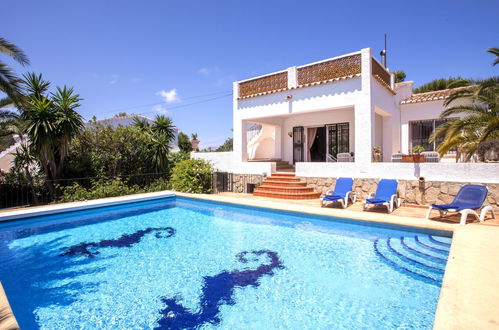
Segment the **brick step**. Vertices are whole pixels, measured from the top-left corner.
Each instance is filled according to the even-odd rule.
[[[299,178],[294,177],[280,176],[275,176],[273,175],[269,177],[268,176],[267,180],[275,181],[286,182],[299,182],[302,180]]]
[[[262,184],[261,186],[266,185],[266,186],[285,187],[305,187],[307,186],[306,182],[289,182],[281,181],[265,180]]]
[[[313,192],[303,193],[288,193],[264,192],[260,192],[255,190],[253,194],[255,196],[272,198],[285,199],[291,200],[310,199],[316,199],[320,197],[320,193]]]
[[[255,191],[260,192],[281,193],[303,193],[314,192],[314,189],[311,187],[290,187],[284,186],[280,187],[272,186],[268,186],[264,184],[261,185],[255,189]]]
[[[272,173],[271,176],[280,177],[295,177],[295,173],[293,172],[284,172],[282,173]]]
[[[291,169],[295,167],[293,165],[285,164],[281,165],[277,164],[276,167],[278,169]]]

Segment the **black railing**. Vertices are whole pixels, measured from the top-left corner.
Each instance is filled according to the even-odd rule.
[[[145,192],[150,185],[160,178],[168,178],[169,173],[147,173],[145,174],[126,175],[109,177],[91,177],[51,180],[47,180],[39,184],[31,184],[27,182],[18,182],[0,183],[0,209],[21,207],[43,205],[59,201],[63,195],[66,187],[72,186],[76,183],[86,189],[92,188],[92,183],[98,181],[107,181],[119,179],[128,187],[137,187]]]
[[[213,193],[229,192],[242,193],[253,193],[254,188],[261,184],[264,178],[263,175],[243,174],[237,174],[225,172],[214,172],[213,175]]]

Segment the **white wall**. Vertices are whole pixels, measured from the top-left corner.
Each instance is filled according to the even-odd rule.
[[[276,154],[276,127],[272,125],[265,124],[261,124],[262,128],[260,133],[254,141],[248,141],[248,159],[263,158],[280,158]]]
[[[205,153],[195,152],[191,152],[191,158],[196,159],[202,159],[209,162],[215,170],[222,172],[227,172],[239,174],[262,174],[269,175],[276,171],[276,162],[249,162],[235,161],[233,154],[233,152],[209,152]]]
[[[375,163],[367,164],[345,163],[296,163],[296,175],[303,177],[342,177],[365,178],[378,178],[412,180],[416,180],[420,177],[424,177],[428,181],[468,182],[485,183],[499,183],[499,165],[495,164],[477,163]]]

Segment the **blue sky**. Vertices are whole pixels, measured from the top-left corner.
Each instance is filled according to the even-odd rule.
[[[484,51],[490,47],[499,47],[499,1],[437,1],[261,1],[196,1],[66,0],[34,1],[17,0],[2,3],[1,35],[21,47],[29,55],[32,64],[27,70],[41,73],[55,85],[72,85],[84,98],[80,112],[86,119],[111,117],[119,112],[140,113],[153,116],[157,113],[166,113],[183,132],[199,134],[203,146],[217,146],[232,134],[232,99],[229,95],[234,81],[371,47],[375,55],[383,48],[383,33],[388,33],[388,66],[393,70],[403,69],[407,74],[407,80],[414,80],[416,86],[435,78],[459,75],[466,77],[482,78],[498,74],[499,66],[491,67],[492,56]],[[1,57],[20,73],[26,70]]]

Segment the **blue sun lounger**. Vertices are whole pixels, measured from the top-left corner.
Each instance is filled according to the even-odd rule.
[[[465,226],[468,215],[471,214],[477,218],[480,222],[484,221],[486,215],[489,210],[492,214],[492,218],[496,218],[492,206],[484,206],[479,217],[476,211],[482,208],[483,203],[488,195],[488,188],[483,185],[470,185],[472,184],[462,186],[453,201],[449,204],[432,204],[429,208],[426,215],[426,219],[428,219],[433,208],[439,211],[441,217],[448,212],[457,212],[461,214],[460,224]]]
[[[397,198],[398,181],[394,179],[381,179],[378,183],[376,193],[371,192],[366,200],[362,202],[363,204],[363,210],[366,210],[368,204],[377,205],[386,205],[389,214],[393,211],[395,204],[398,208],[400,205],[400,198]]]
[[[347,208],[349,199],[351,199],[354,204],[356,200],[356,196],[352,190],[353,182],[353,178],[337,178],[334,190],[327,191],[325,196],[321,200],[321,206],[324,206],[326,202],[340,202],[343,208]]]

